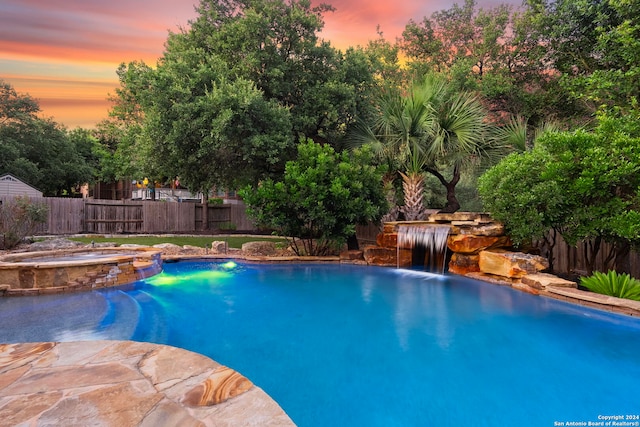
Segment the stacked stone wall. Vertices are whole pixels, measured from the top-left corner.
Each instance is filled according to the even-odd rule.
[[[502,224],[491,219],[489,215],[482,213],[460,212],[451,214],[432,214],[426,221],[398,222],[385,223],[382,232],[377,236],[376,245],[363,247],[363,257],[368,265],[412,267],[412,247],[398,247],[398,231],[400,226],[451,226],[447,242],[448,259],[447,272],[512,286],[531,293],[538,294],[549,286],[576,288],[576,284],[543,272],[549,268],[546,258],[533,254],[520,252],[514,249],[511,240],[506,234]]]
[[[118,256],[97,262],[67,262],[27,263],[26,259],[16,263],[6,262],[0,263],[0,294],[5,296],[49,294],[60,293],[79,290],[103,288],[128,284],[159,273],[162,267],[161,251],[140,251],[140,256]],[[54,251],[57,255],[62,256],[64,251]]]

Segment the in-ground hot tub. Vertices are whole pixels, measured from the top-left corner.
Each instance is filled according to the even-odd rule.
[[[24,295],[45,294],[124,285],[159,273],[162,268],[161,250],[150,248],[114,248],[87,248],[10,254],[0,257],[0,294],[7,296],[12,295]]]

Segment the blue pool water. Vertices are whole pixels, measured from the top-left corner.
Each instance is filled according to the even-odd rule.
[[[640,414],[640,319],[601,312],[477,281],[403,270],[341,265],[226,265],[195,261],[164,264],[164,273],[126,288],[55,296],[8,298],[0,300],[0,342],[94,339],[129,339],[168,344],[202,353],[241,372],[273,397],[299,426],[489,426],[508,425],[553,426],[555,422],[596,422],[599,416]]]

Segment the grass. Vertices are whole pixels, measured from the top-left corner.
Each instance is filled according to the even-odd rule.
[[[199,247],[211,246],[212,241],[227,241],[229,248],[241,248],[244,243],[252,241],[270,241],[286,245],[285,239],[281,238],[272,238],[261,236],[169,236],[165,237],[159,236],[142,236],[120,237],[94,237],[74,237],[69,239],[87,244],[93,242],[98,243],[107,242],[111,242],[119,244],[136,244],[150,246],[162,243],[172,243],[180,246],[189,245]]]

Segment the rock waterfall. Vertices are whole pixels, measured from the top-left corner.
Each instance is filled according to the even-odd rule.
[[[451,228],[449,225],[429,224],[421,224],[417,225],[399,225],[397,229],[397,251],[401,248],[412,249],[415,257],[416,253],[419,257],[423,257],[423,263],[415,263],[412,265],[424,265],[425,269],[435,273],[444,274],[446,261],[447,247],[447,240]],[[417,248],[423,248],[424,253],[414,250]],[[398,255],[397,260],[401,259]]]

